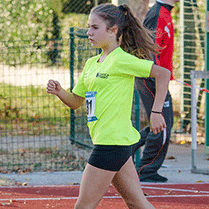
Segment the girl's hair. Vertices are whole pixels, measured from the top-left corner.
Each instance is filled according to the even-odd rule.
[[[121,48],[125,51],[138,57],[144,59],[152,59],[152,54],[159,54],[159,50],[161,49],[158,45],[154,43],[152,37],[153,37],[153,33],[147,29],[143,27],[142,23],[134,16],[127,4],[123,4],[119,6],[114,5],[109,3],[105,3],[93,8],[90,13],[95,13],[99,16],[105,21],[107,25],[107,30],[116,25],[118,27],[118,31],[116,37],[119,43]]]

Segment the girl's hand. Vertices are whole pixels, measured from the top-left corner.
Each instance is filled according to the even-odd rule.
[[[151,131],[155,134],[160,133],[158,132],[164,131],[162,130],[167,127],[166,126],[165,120],[162,114],[159,114],[151,112],[150,121],[150,131]]]
[[[54,95],[58,95],[62,88],[59,82],[55,80],[49,80],[47,86],[47,93],[54,94]]]

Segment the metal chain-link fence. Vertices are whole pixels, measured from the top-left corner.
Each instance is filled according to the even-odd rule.
[[[191,87],[188,86],[191,84],[190,75],[191,70],[205,71],[205,16],[206,0],[187,0],[185,1],[180,1],[175,11],[179,11],[179,19],[173,18],[174,25],[175,29],[175,45],[173,63],[174,63],[174,67],[173,71],[175,80],[170,83],[170,90],[173,100],[174,108],[174,123],[172,136],[172,140],[178,142],[191,142]],[[201,91],[199,91],[197,109],[198,107],[198,143],[204,143],[205,139],[205,127],[204,123],[205,107],[205,94]],[[205,87],[204,80],[197,84],[200,87]]]
[[[68,65],[69,59],[69,39],[62,39],[53,42],[63,46],[58,49],[59,57],[59,62],[55,65],[48,65],[49,61],[47,57],[48,50],[46,48],[38,50],[34,50],[34,46],[30,47],[23,41],[8,43],[12,52],[13,49],[18,60],[22,59],[21,63],[13,64],[13,59],[6,52],[8,48],[5,44],[1,42],[1,56],[3,56],[3,60],[7,60],[7,63],[3,62],[0,63],[1,74],[0,95],[0,113],[1,127],[0,160],[2,172],[15,171],[22,170],[26,171],[41,170],[70,170],[82,169],[88,156],[85,150],[80,150],[69,141],[70,125],[70,110],[53,95],[46,94],[46,86],[48,79],[54,79],[59,80],[62,84],[63,88],[69,89],[70,85],[70,70],[62,66]],[[44,45],[44,41],[39,41],[39,45]]]
[[[182,46],[183,50],[182,49],[183,55],[183,61],[182,66],[184,70],[183,78],[184,82],[191,84],[190,74],[190,70],[205,71],[205,11],[204,13],[205,7],[205,1],[188,0],[185,1],[183,7],[184,15],[183,28],[184,26],[183,35],[183,41],[184,45]],[[185,86],[183,90],[183,101],[184,99],[183,107],[183,111],[185,115],[183,122],[183,127],[182,127],[184,131],[191,131],[191,88]],[[205,99],[202,91],[200,91],[198,97],[198,126],[204,133],[204,106],[202,109],[201,106],[205,104]],[[203,78],[198,85],[203,88],[206,84]]]

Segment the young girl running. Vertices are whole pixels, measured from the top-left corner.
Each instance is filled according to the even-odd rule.
[[[168,87],[171,72],[166,69],[153,64],[153,61],[148,60],[151,53],[157,53],[157,45],[154,44],[150,36],[139,21],[135,18],[127,5],[123,4],[118,7],[112,4],[101,4],[91,10],[88,23],[89,29],[87,33],[92,46],[103,49],[100,55],[91,58],[87,61],[76,85],[71,93],[66,92],[61,86],[59,82],[54,80],[49,80],[47,88],[47,92],[55,95],[59,97],[61,101],[71,108],[77,110],[86,99],[87,114],[89,131],[94,145],[95,145],[92,153],[83,173],[78,200],[75,205],[75,209],[95,209],[110,185],[112,183],[124,200],[128,208],[141,209],[152,209],[154,208],[146,199],[141,188],[139,179],[132,158],[133,145],[139,141],[140,136],[137,130],[132,126],[131,115],[135,77],[154,77],[157,83],[155,100],[152,109],[153,111],[150,118],[151,126],[151,130],[156,134],[163,130],[166,126],[164,119],[161,113]]]

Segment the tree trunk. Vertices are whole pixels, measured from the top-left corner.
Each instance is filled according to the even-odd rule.
[[[112,4],[113,3],[117,5],[123,4],[124,3],[128,4],[131,9],[135,15],[139,20],[143,21],[147,12],[148,12],[149,6],[149,0],[112,0]]]
[[[135,15],[139,20],[143,21],[149,9],[149,0],[128,0],[128,4]]]

